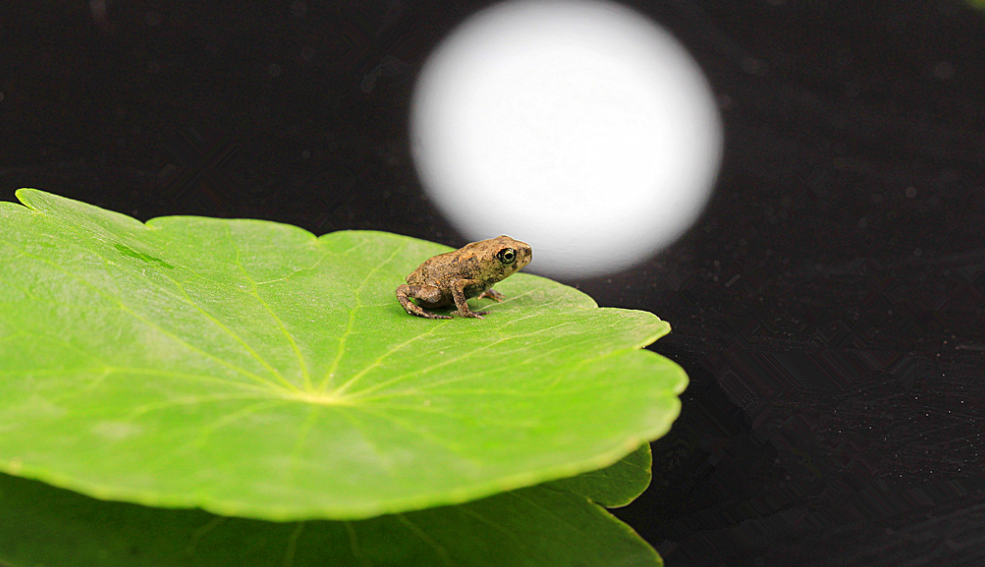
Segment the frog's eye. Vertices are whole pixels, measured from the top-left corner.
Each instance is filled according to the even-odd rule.
[[[501,250],[497,253],[497,257],[503,264],[508,265],[512,264],[516,259],[516,253],[514,249],[510,248],[506,248]]]

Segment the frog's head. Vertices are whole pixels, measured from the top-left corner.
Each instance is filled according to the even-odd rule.
[[[511,275],[530,263],[532,256],[532,250],[529,244],[514,239],[508,236],[502,235],[488,241],[491,245],[489,249],[492,253],[494,260],[492,267],[495,273],[494,280],[499,281]]]

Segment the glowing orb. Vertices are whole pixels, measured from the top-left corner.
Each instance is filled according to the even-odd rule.
[[[672,242],[695,221],[711,193],[721,156],[723,133],[713,94],[696,63],[669,33],[630,9],[606,2],[521,0],[494,5],[469,19],[442,42],[426,63],[416,84],[411,115],[411,140],[419,176],[430,197],[463,235],[475,240],[506,234],[531,244],[534,251],[533,271],[559,277],[595,276],[629,268]]]

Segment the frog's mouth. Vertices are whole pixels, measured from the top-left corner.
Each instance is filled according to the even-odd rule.
[[[517,266],[517,271],[518,271],[527,265],[532,261],[532,249],[528,247],[529,248],[523,248],[518,251]]]

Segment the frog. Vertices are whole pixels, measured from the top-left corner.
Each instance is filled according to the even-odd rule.
[[[405,278],[407,283],[396,288],[396,297],[408,314],[429,319],[452,319],[452,316],[435,313],[427,310],[452,306],[457,309],[452,313],[460,317],[483,319],[488,311],[472,311],[466,301],[472,298],[488,298],[500,303],[505,296],[491,287],[530,263],[532,256],[531,245],[504,235],[495,238],[469,243],[460,249],[430,257]]]

